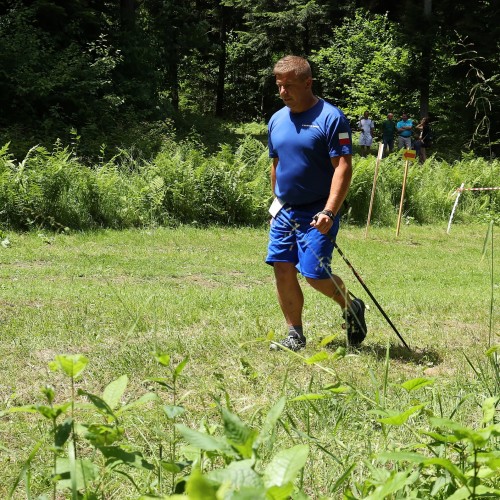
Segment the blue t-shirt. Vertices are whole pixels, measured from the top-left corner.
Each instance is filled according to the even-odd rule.
[[[352,154],[352,138],[349,123],[344,114],[336,107],[320,99],[313,107],[301,113],[292,113],[286,105],[272,116],[268,125],[268,134],[269,156],[273,158],[279,158],[276,173],[275,195],[284,201],[292,205],[304,205],[328,198],[330,191],[333,169],[330,158],[334,157]]]
[[[396,128],[398,129],[407,126],[413,127],[413,120],[409,119],[405,121],[402,120],[398,122],[397,123]],[[405,130],[401,132],[398,132],[400,136],[405,137],[409,137],[413,134],[411,130]]]

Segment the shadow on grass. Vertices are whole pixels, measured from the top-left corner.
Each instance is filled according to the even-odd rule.
[[[439,364],[443,361],[440,355],[435,349],[429,348],[412,348],[409,350],[404,346],[399,344],[397,345],[391,344],[389,348],[389,357],[392,359],[424,365],[430,364],[435,365]],[[361,350],[371,351],[379,359],[385,359],[386,356],[387,346],[379,344],[369,344],[371,345],[361,346]]]
[[[409,350],[404,346],[400,344],[391,344],[389,347],[389,355],[390,359],[422,365],[430,365],[434,366],[439,364],[443,361],[440,355],[435,349],[429,348],[412,348]],[[351,351],[374,355],[377,359],[381,360],[385,359],[387,351],[387,345],[379,344],[363,344],[358,347],[351,347]],[[339,340],[335,340],[327,345],[328,349],[335,350],[340,347],[345,347],[345,342]]]

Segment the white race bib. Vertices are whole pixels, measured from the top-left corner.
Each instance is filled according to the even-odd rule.
[[[273,200],[273,201],[269,209],[269,212],[274,219],[276,216],[280,211],[284,205],[285,203],[277,197]]]

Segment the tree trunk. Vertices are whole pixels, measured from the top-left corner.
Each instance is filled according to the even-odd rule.
[[[135,0],[120,0],[120,18],[121,22],[122,30],[132,29],[135,25],[135,10],[136,6],[135,4]]]
[[[432,59],[433,30],[428,28],[426,32],[423,36],[421,50],[420,69],[421,67],[419,87],[420,95],[420,117],[422,118],[428,116],[429,112],[430,84],[430,74]],[[424,0],[424,16],[423,14],[424,25],[429,28],[432,23],[432,0]]]
[[[219,44],[218,76],[217,82],[216,97],[215,116],[222,117],[224,113],[225,90],[224,83],[225,85],[226,62],[226,44],[227,40],[226,23],[226,10],[224,6],[220,6]]]

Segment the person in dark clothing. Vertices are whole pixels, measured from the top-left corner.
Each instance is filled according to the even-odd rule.
[[[427,158],[427,149],[432,146],[432,131],[430,126],[428,117],[424,117],[421,121],[415,128],[420,131],[418,140],[416,144],[418,152],[420,163],[424,163]]]

